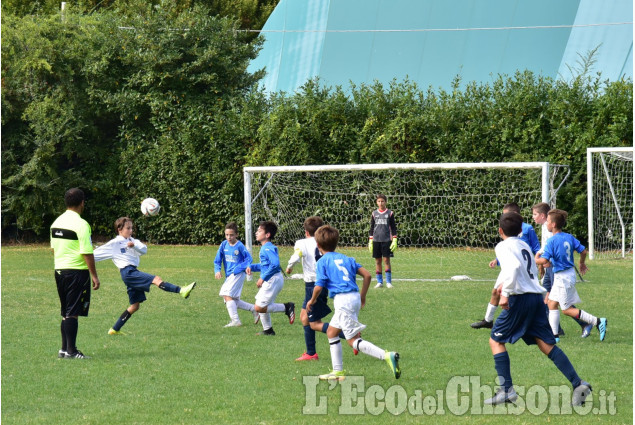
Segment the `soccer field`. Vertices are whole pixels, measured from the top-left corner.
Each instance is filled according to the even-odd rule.
[[[102,288],[92,293],[90,316],[79,320],[78,348],[93,358],[89,360],[58,360],[60,337],[59,303],[53,276],[53,256],[47,245],[30,246],[6,246],[2,248],[2,422],[9,424],[206,424],[422,423],[448,424],[531,423],[581,424],[592,423],[633,423],[633,261],[590,261],[586,282],[577,284],[584,310],[609,318],[606,341],[600,343],[596,329],[588,339],[580,339],[580,327],[566,316],[561,319],[566,335],[559,344],[582,377],[593,385],[593,397],[583,409],[572,411],[566,400],[570,385],[546,356],[521,342],[508,346],[515,388],[521,391],[522,404],[487,410],[482,403],[494,386],[495,369],[488,343],[489,331],[470,329],[470,323],[483,317],[496,272],[489,272],[482,281],[397,280],[394,289],[370,289],[360,321],[368,326],[363,338],[401,355],[402,378],[396,381],[385,363],[361,354],[356,356],[344,345],[344,365],[348,378],[340,384],[317,382],[316,376],[331,369],[327,337],[317,334],[318,362],[294,362],[304,350],[303,331],[299,319],[291,326],[283,314],[272,315],[276,337],[255,336],[262,326],[252,324],[251,313],[240,311],[243,327],[223,329],[229,318],[218,292],[222,281],[213,279],[214,246],[149,246],[148,255],[142,257],[140,269],[158,275],[179,286],[196,280],[199,284],[188,300],[153,287],[146,301],[123,329],[128,335],[110,336],[106,333],[129,303],[117,269],[109,260],[97,264]],[[441,278],[444,256],[454,263],[462,261],[451,252],[428,251],[416,256],[395,257],[392,274]],[[293,301],[300,308],[305,291],[301,280],[287,279],[277,302]],[[255,281],[245,283],[242,298],[252,303],[256,290]],[[368,268],[372,264],[367,249],[352,253]],[[285,266],[292,249],[281,248],[281,261]],[[492,253],[482,253],[484,268]],[[564,395],[564,406],[558,403],[558,390]]]

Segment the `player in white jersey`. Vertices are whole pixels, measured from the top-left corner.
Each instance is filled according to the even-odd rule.
[[[237,310],[240,309],[252,312],[254,319],[254,323],[258,323],[260,316],[255,310],[254,305],[246,302],[240,299],[247,270],[252,260],[252,256],[242,243],[237,238],[238,228],[235,222],[228,222],[225,227],[225,234],[226,240],[221,243],[214,260],[215,279],[220,279],[222,275],[220,270],[224,268],[226,278],[219,292],[219,296],[223,297],[231,321],[224,327],[235,327],[242,326]]]
[[[514,343],[522,338],[527,345],[537,344],[539,348],[556,366],[571,383],[573,388],[572,405],[582,405],[592,389],[588,382],[581,380],[565,353],[557,346],[544,310],[543,296],[544,290],[539,284],[537,267],[529,246],[517,237],[522,228],[522,217],[514,212],[502,214],[499,224],[499,234],[503,240],[494,248],[501,267],[497,282],[501,297],[499,304],[503,310],[494,323],[489,342],[501,386],[493,397],[484,401],[485,404],[501,404],[515,401],[518,397],[514,389],[510,369],[510,360],[505,344]]]
[[[140,303],[146,300],[145,292],[149,292],[151,286],[154,285],[167,292],[179,293],[184,298],[188,298],[197,283],[193,282],[182,288],[165,281],[159,276],[144,273],[137,269],[140,261],[140,256],[147,253],[147,246],[140,241],[132,237],[133,223],[129,217],[120,217],[114,224],[118,236],[94,250],[95,261],[100,261],[112,258],[114,264],[120,269],[120,275],[127,288],[130,305],[119,318],[113,327],[107,333],[111,335],[117,335],[123,333],[119,330],[135,312],[139,309]]]

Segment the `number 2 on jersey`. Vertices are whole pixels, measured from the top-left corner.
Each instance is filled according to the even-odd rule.
[[[527,263],[527,267],[526,265],[528,276],[532,279],[534,279],[534,275],[531,271],[531,266],[532,264],[531,259],[531,255],[527,250],[523,249],[521,252],[523,257]]]

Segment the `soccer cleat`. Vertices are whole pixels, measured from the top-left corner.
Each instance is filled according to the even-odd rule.
[[[475,329],[486,328],[490,328],[490,330],[493,326],[493,321],[488,321],[485,319],[480,320],[480,321],[472,323],[470,326]]]
[[[571,404],[574,406],[580,406],[585,404],[585,401],[592,391],[592,387],[589,383],[585,381],[581,381],[580,385],[577,386],[573,391]]]
[[[557,343],[561,342],[560,341],[560,338],[558,336],[554,336],[556,344]]]
[[[331,371],[331,372],[327,374],[319,375],[319,379],[322,380],[332,381],[336,380],[337,381],[341,381],[345,379],[345,372],[343,371]]]
[[[58,358],[65,358],[65,357],[67,353],[66,351],[60,349],[58,352]]]
[[[383,287],[383,283],[380,282],[376,284],[374,288],[381,288]]]
[[[385,360],[391,369],[396,379],[400,378],[401,373],[399,365],[399,353],[395,352],[386,352],[386,355]]]
[[[605,318],[600,318],[597,325],[598,330],[600,334],[600,341],[602,341],[605,339],[607,326],[607,319]]]
[[[74,353],[66,353],[64,358],[67,359],[90,359],[90,357],[85,355],[80,351],[79,350]]]
[[[386,285],[387,288],[393,288],[393,285],[389,282],[387,282]]]
[[[186,299],[190,296],[191,291],[195,288],[196,284],[196,282],[192,282],[191,284],[185,287],[181,288],[180,293],[183,298]]]
[[[113,328],[112,328],[108,330],[108,335],[125,335],[125,333],[121,331],[118,331]]]
[[[499,388],[494,396],[494,397],[485,400],[484,403],[486,405],[495,405],[507,403],[512,403],[517,400],[518,396],[513,387],[506,391],[502,388]]]
[[[242,326],[242,323],[239,321],[231,321],[231,322],[223,326],[226,328],[234,327],[238,327]]]
[[[590,335],[593,328],[593,324],[589,324],[585,326],[584,325],[583,330],[581,336],[582,338],[586,338]]]
[[[359,350],[353,347],[353,352],[356,357],[359,353]],[[361,339],[361,332],[359,332],[358,334],[360,341]]]
[[[255,310],[252,312],[254,319],[254,324],[258,324],[260,320],[260,314],[256,311]]]
[[[565,336],[565,332],[564,331],[559,324],[558,332],[558,336],[561,337]]]
[[[316,353],[312,355],[310,355],[305,352],[303,355],[298,358],[295,359],[295,361],[303,361],[318,360],[318,354]]]
[[[275,330],[274,332],[273,328],[269,328],[269,329],[261,331],[261,332],[256,333],[256,335],[263,336],[274,336],[275,334]]]
[[[288,316],[290,325],[291,324],[293,324],[295,319],[295,305],[293,302],[289,302],[284,304],[285,308],[285,314]]]

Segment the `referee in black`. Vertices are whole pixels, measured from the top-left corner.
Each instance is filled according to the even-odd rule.
[[[89,224],[80,216],[85,206],[84,192],[78,188],[72,188],[67,191],[64,198],[67,210],[55,220],[50,229],[51,247],[54,251],[55,271],[55,278],[61,306],[61,326],[62,346],[58,354],[58,358],[77,359],[83,359],[90,358],[77,349],[76,342],[78,331],[78,316],[88,316],[90,303],[91,287],[95,290],[99,289],[100,283],[95,266],[91,236],[91,229]]]

